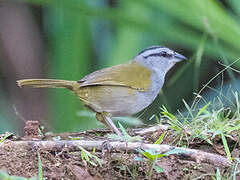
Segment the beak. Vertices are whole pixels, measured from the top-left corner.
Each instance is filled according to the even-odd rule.
[[[184,56],[180,54],[175,52],[174,57],[180,60],[186,60],[188,59]]]

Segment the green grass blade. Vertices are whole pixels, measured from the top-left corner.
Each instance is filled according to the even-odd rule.
[[[220,170],[221,169],[217,168],[216,175],[216,180],[221,180],[221,175]]]
[[[226,153],[229,160],[232,161],[231,153],[230,152],[227,142],[225,135],[222,133],[221,132],[221,136],[224,148]]]
[[[192,110],[189,105],[188,105],[184,99],[182,99],[183,102],[188,112],[188,113],[191,117],[192,118],[194,119],[194,114],[193,116]]]
[[[39,180],[43,180],[43,175],[42,164],[41,159],[39,151],[37,155],[38,155],[38,178]]]
[[[201,108],[198,112],[196,116],[197,118],[199,116],[206,111],[206,110],[211,103],[210,101],[209,103],[208,103]]]
[[[193,85],[193,89],[196,93],[198,91],[200,71],[201,68],[200,67],[202,60],[203,52],[204,54],[205,45],[207,37],[206,33],[205,32],[202,36],[201,40],[196,53],[196,59],[194,65],[194,72],[193,83],[194,81]]]

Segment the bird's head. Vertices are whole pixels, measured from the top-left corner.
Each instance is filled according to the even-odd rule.
[[[166,71],[167,72],[174,64],[183,60],[187,60],[188,59],[184,56],[168,48],[161,46],[152,46],[142,51],[133,59],[136,61],[142,63],[146,66],[151,69],[157,69],[159,68]]]

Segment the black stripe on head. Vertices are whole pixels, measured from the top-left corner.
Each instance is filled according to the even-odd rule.
[[[161,57],[170,58],[174,55],[173,54],[169,54],[165,51],[159,53],[149,54],[148,56],[144,56],[145,60],[146,59],[150,57]]]
[[[143,50],[137,54],[139,55],[149,50],[151,50],[161,48],[165,48],[162,46],[152,46],[148,48]]]

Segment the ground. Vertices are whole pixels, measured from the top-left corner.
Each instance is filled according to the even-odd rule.
[[[31,177],[37,177],[39,172],[39,168],[42,168],[43,176],[48,179],[83,179],[87,180],[96,179],[158,179],[168,179],[172,180],[177,179],[213,179],[219,175],[226,178],[230,177],[239,168],[239,164],[237,164],[233,161],[231,165],[216,166],[216,164],[190,160],[188,158],[174,154],[159,158],[155,165],[164,169],[163,172],[157,172],[154,168],[151,177],[149,177],[149,171],[150,163],[149,159],[143,157],[141,153],[137,153],[127,149],[123,151],[110,148],[102,147],[102,151],[89,151],[93,156],[88,156],[90,160],[83,158],[84,154],[79,148],[68,148],[71,146],[54,145],[60,142],[71,141],[83,140],[89,141],[96,140],[107,142],[106,139],[113,141],[106,136],[111,132],[102,129],[87,131],[79,133],[69,133],[40,135],[36,128],[38,128],[38,123],[32,121],[30,124],[26,124],[24,137],[20,137],[13,135],[7,136],[4,134],[0,137],[8,137],[0,142],[0,170],[12,176]],[[213,154],[217,154],[224,158],[226,154],[220,141],[216,138],[214,145],[198,139],[195,139],[187,144],[187,148],[196,149]],[[166,133],[161,144],[167,144],[176,145],[176,139],[171,130],[158,129],[141,135],[144,143],[153,144],[164,132]],[[228,143],[233,143],[235,148],[230,149],[232,153],[239,157],[239,142],[235,142],[228,140]],[[40,146],[36,145],[35,142],[49,142],[55,144],[49,146],[45,144]],[[134,129],[127,132],[132,135],[136,135]],[[235,178],[240,178],[237,174]],[[41,161],[39,165],[39,157]],[[98,157],[100,162],[98,162]]]

